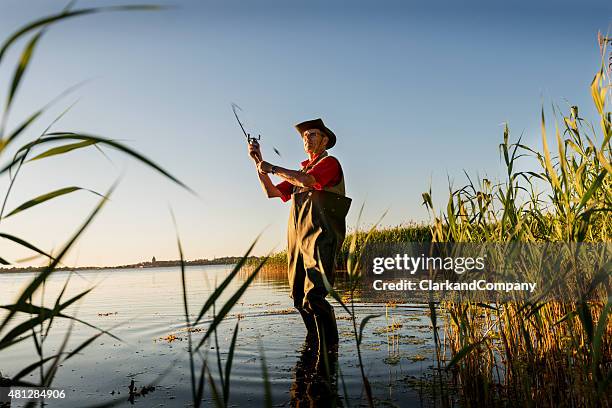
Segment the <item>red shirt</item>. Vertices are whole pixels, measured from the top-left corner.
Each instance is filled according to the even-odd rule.
[[[342,172],[340,164],[336,158],[328,156],[322,159],[306,172],[314,177],[316,181],[312,188],[319,190],[329,186],[333,186],[339,183],[342,177]],[[276,185],[282,195],[281,199],[285,202],[290,200],[293,191],[294,185],[287,181],[284,181]],[[301,163],[302,168],[307,166],[313,161],[318,159],[319,155],[310,160],[306,160]]]

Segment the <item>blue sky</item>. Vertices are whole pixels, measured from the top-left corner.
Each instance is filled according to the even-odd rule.
[[[149,169],[112,150],[106,150],[110,161],[93,148],[28,165],[18,180],[8,205],[9,209],[34,196],[64,186],[77,185],[103,192],[119,177],[123,178],[111,201],[71,254],[70,263],[81,265],[114,265],[150,259],[177,259],[177,253],[169,206],[174,208],[187,259],[241,254],[259,232],[264,232],[257,247],[257,254],[284,247],[288,205],[264,198],[229,103],[239,103],[249,130],[263,135],[263,156],[278,165],[294,168],[305,156],[293,124],[320,116],[339,138],[332,152],[343,163],[348,194],[355,201],[347,223],[354,225],[360,204],[366,203],[364,222],[372,223],[388,208],[385,225],[427,221],[429,216],[421,204],[421,193],[432,187],[435,203],[446,202],[449,179],[457,187],[466,181],[462,171],[494,179],[503,177],[498,151],[504,121],[509,123],[512,135],[540,148],[539,115],[542,104],[579,105],[587,119],[593,112],[588,87],[600,60],[596,31],[606,32],[612,20],[612,5],[607,2],[469,2],[458,5],[453,2],[271,1],[172,1],[173,8],[162,12],[107,13],[75,19],[52,27],[40,43],[11,115],[12,126],[67,87],[87,78],[92,80],[52,110],[27,137],[33,138],[68,105],[77,103],[53,129],[79,131],[118,139],[150,157],[199,193],[196,198]],[[96,204],[96,197],[80,191],[1,222],[0,230],[22,236],[45,249],[58,249]],[[2,39],[28,20],[61,10],[64,2],[4,0],[0,8],[0,32]],[[1,93],[5,91],[23,42],[18,43],[0,67]],[[2,242],[2,256],[14,260],[28,253]],[[126,3],[115,1],[81,1],[77,7]],[[4,192],[9,180],[0,178],[0,191]],[[281,151],[282,159],[272,153],[272,145]]]

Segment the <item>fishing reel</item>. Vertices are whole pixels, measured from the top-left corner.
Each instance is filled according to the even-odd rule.
[[[247,135],[247,142],[252,145],[255,144],[259,144],[259,142],[261,139],[261,135],[258,135],[258,137],[252,137],[249,132]]]
[[[258,137],[253,137],[245,131],[244,127],[237,114],[237,110],[242,110],[239,106],[232,102],[231,106],[235,117],[245,137],[248,144],[254,146],[259,146],[259,141],[261,140],[261,136],[259,133]],[[274,152],[280,157],[281,155],[279,151],[274,146],[273,148]],[[262,160],[261,156],[257,154],[257,159]]]
[[[247,143],[251,146],[253,146],[259,149],[259,142],[261,139],[261,135],[258,135],[258,137],[252,137],[249,132],[248,134],[246,134],[247,139]],[[257,161],[261,161],[262,159],[261,155],[255,152],[252,152],[251,156],[257,160]]]

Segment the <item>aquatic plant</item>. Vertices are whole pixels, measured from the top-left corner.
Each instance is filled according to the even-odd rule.
[[[362,251],[366,247],[366,243],[372,245],[384,243],[413,242],[427,242],[431,241],[431,231],[429,225],[411,224],[394,226],[378,227],[370,231],[361,230],[356,230],[348,233],[345,239],[337,257],[337,271],[341,273],[347,272],[347,263],[350,256],[356,259],[362,256]],[[259,279],[267,279],[274,280],[280,278],[285,278],[287,274],[287,260],[286,249],[273,254],[268,257],[268,262],[259,275]],[[246,264],[253,269],[257,264],[257,260],[253,259]],[[356,242],[353,249],[354,253],[350,255],[353,239]]]
[[[233,281],[243,269],[256,243],[257,239],[250,246],[247,251],[219,286],[214,290],[201,307],[196,319],[192,321],[189,311],[187,284],[185,274],[185,266],[181,242],[177,231],[177,243],[180,259],[180,266],[183,301],[187,335],[188,333],[188,349],[192,395],[192,399],[194,407],[200,407],[203,401],[206,378],[210,386],[212,396],[217,407],[229,407],[231,373],[239,326],[240,319],[237,319],[224,368],[221,364],[221,350],[218,339],[218,327],[227,317],[231,309],[235,306],[267,261],[265,256],[256,267],[222,306],[219,312],[216,311],[216,303]],[[201,352],[202,346],[206,345],[214,338],[218,373],[221,384],[221,394],[218,390],[208,359],[208,355]],[[271,408],[271,394],[262,346],[259,351],[262,356],[262,366],[266,406]],[[212,320],[207,323],[204,334],[195,346],[192,334],[199,325],[204,323],[208,312],[212,312]],[[199,370],[195,370],[198,363],[200,365]]]
[[[361,319],[358,324],[357,315],[355,309],[355,292],[360,288],[363,275],[363,269],[361,265],[361,255],[358,249],[358,242],[363,246],[367,245],[374,235],[379,224],[386,214],[386,212],[382,214],[378,221],[372,225],[370,229],[364,233],[360,233],[360,223],[365,203],[363,204],[358,215],[357,224],[355,231],[349,239],[344,240],[349,242],[346,261],[347,275],[347,294],[351,304],[347,305],[340,294],[335,290],[326,278],[325,273],[322,273],[323,280],[329,293],[340,305],[349,316],[352,327],[353,336],[359,364],[360,373],[364,389],[367,402],[370,407],[374,407],[374,402],[371,385],[365,372],[361,347],[363,340],[364,329],[369,321],[381,316],[381,314],[370,314]],[[319,266],[321,271],[324,271],[323,266],[319,259]],[[328,357],[324,346],[322,356]],[[348,397],[346,394],[346,387],[343,385],[345,392],[345,398],[348,402]],[[344,381],[341,371],[338,371],[343,382]]]
[[[595,406],[608,404],[612,379],[612,321],[609,317],[612,307],[611,265],[609,259],[609,248],[605,246],[601,268],[562,285],[557,296],[575,301],[548,300],[483,303],[479,301],[439,302],[430,297],[429,306],[433,340],[436,346],[437,375],[431,388],[433,397],[445,405],[453,406],[458,397],[463,405],[498,405],[513,401],[535,406],[557,404],[576,406]],[[446,208],[438,213],[434,207],[431,191],[422,194],[423,202],[433,216],[431,225],[355,231],[346,238],[338,261],[347,269],[347,295],[341,296],[330,287],[329,292],[350,316],[359,358],[363,327],[359,328],[352,306],[363,272],[357,263],[367,243],[382,242],[519,242],[534,243],[551,242],[564,243],[589,242],[610,243],[612,235],[612,167],[610,163],[611,113],[605,110],[610,93],[609,79],[601,66],[591,85],[591,94],[598,113],[601,135],[580,115],[577,106],[570,107],[567,115],[562,117],[562,127],[555,123],[556,155],[552,154],[548,142],[544,108],[541,113],[542,150],[526,146],[521,140],[511,143],[509,126],[505,126],[500,151],[506,170],[506,180],[496,184],[486,178],[475,183],[468,177],[469,185],[456,189],[451,188]],[[266,266],[261,276],[286,277],[286,254],[280,251]],[[519,160],[532,159],[536,169],[519,171]],[[367,377],[362,373],[368,403],[373,404]],[[555,117],[562,111],[553,105]],[[362,326],[375,315],[362,319]]]
[[[450,352],[449,361],[440,363],[452,376],[452,390],[459,389],[464,405],[497,405],[509,400],[531,405],[597,406],[609,404],[612,375],[612,323],[609,318],[612,306],[611,265],[609,247],[604,247],[601,269],[578,277],[580,281],[569,282],[562,289],[563,299],[530,302],[522,301],[486,303],[470,302],[444,302],[440,305]],[[544,108],[541,114],[542,149],[538,151],[521,143],[521,139],[511,144],[509,128],[505,127],[500,152],[507,170],[505,181],[496,185],[484,178],[476,185],[471,181],[463,188],[451,190],[445,210],[436,213],[430,192],[423,193],[423,200],[433,217],[431,228],[432,239],[436,242],[592,242],[610,243],[612,236],[612,168],[610,164],[612,127],[610,112],[605,110],[610,88],[602,65],[591,85],[591,94],[597,110],[602,137],[598,137],[594,127],[581,117],[575,105],[563,119],[563,130],[555,123],[557,155],[552,154],[548,144]],[[540,166],[538,171],[517,171],[518,160],[524,157],[533,159]],[[553,105],[553,112],[558,116],[560,109]],[[441,352],[438,361],[447,357]],[[433,308],[432,319],[437,317]]]
[[[61,292],[53,302],[53,307],[46,307],[43,302],[46,281],[62,263],[67,254],[101,210],[117,185],[118,180],[103,194],[78,186],[69,186],[41,194],[19,205],[7,213],[7,203],[22,169],[31,162],[59,156],[92,146],[98,148],[111,147],[148,166],[180,186],[191,191],[186,185],[155,163],[138,152],[115,140],[97,136],[67,131],[50,131],[68,111],[70,107],[52,120],[42,133],[33,135],[31,131],[33,125],[43,119],[47,111],[60,100],[79,86],[72,87],[61,93],[58,97],[39,108],[12,129],[7,130],[10,113],[38,45],[45,34],[53,25],[71,18],[105,12],[159,10],[158,6],[143,5],[72,9],[72,3],[61,12],[39,19],[19,28],[0,45],[0,66],[4,63],[9,49],[17,45],[21,39],[29,37],[19,57],[11,81],[8,85],[6,102],[0,116],[0,161],[0,176],[8,182],[0,209],[0,228],[5,218],[26,216],[29,209],[78,191],[88,191],[102,198],[80,227],[58,252],[53,253],[42,250],[28,239],[0,231],[0,240],[26,248],[36,256],[21,261],[30,261],[38,257],[45,257],[48,263],[29,283],[18,296],[14,303],[0,306],[5,312],[0,323],[0,353],[6,354],[10,348],[27,340],[33,341],[38,360],[24,367],[8,379],[9,384],[16,385],[50,387],[60,366],[80,353],[99,337],[105,335],[120,340],[111,333],[67,313],[68,308],[86,297],[91,288],[68,299],[64,296],[69,283],[67,279]],[[45,353],[45,342],[52,333],[53,324],[60,318],[70,321],[59,350],[49,354]],[[97,333],[68,351],[68,342],[74,324],[81,324],[95,329]],[[39,370],[39,382],[35,384],[25,381],[26,376]],[[0,253],[0,264],[8,265],[12,263],[5,254]],[[50,145],[54,146],[34,155],[36,151]],[[14,145],[22,140],[26,141],[21,146]],[[15,148],[10,157],[9,148]]]

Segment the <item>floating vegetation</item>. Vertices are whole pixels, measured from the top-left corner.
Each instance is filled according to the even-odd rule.
[[[118,315],[118,312],[110,312],[106,313],[98,313],[97,315],[100,317],[106,317],[111,316]]]
[[[198,327],[190,327],[182,329],[182,330],[187,332],[194,333],[204,332],[205,330],[204,328]]]
[[[373,332],[376,334],[387,334],[396,332],[399,329],[403,327],[403,323],[392,323],[392,324],[379,328],[375,329]]]
[[[161,342],[172,343],[176,341],[183,341],[183,338],[174,334],[169,334],[169,335],[154,339],[154,342]]]
[[[263,303],[250,303],[246,306],[251,307],[266,307],[277,306],[281,304],[280,302],[267,302]]]
[[[400,335],[399,338],[399,343],[401,344],[414,345],[422,345],[432,341],[431,340],[431,339],[413,336],[413,335],[406,336],[404,335]]]
[[[417,362],[422,361],[427,359],[427,357],[423,355],[420,354],[416,354],[408,357],[407,358],[413,362]]]
[[[285,308],[287,309],[267,310],[263,311],[263,314],[268,315],[282,315],[297,314],[297,312],[295,308]]]
[[[147,385],[143,386],[139,389],[135,385],[133,378],[128,388],[129,392],[128,402],[134,404],[136,398],[140,397],[144,397],[148,394],[154,392],[156,388],[155,386]]]
[[[397,365],[401,360],[401,356],[398,355],[395,355],[386,357],[383,359],[383,363],[389,365]]]

